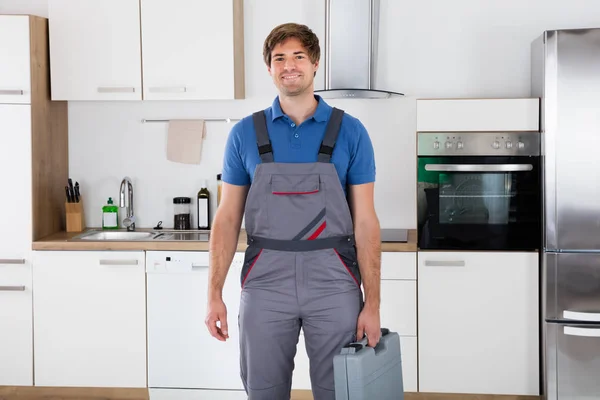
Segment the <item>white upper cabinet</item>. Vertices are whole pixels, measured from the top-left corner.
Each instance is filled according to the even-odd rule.
[[[49,0],[48,4],[50,47],[52,100],[141,100],[141,68],[139,0]]]
[[[482,132],[497,131],[539,131],[539,118],[540,102],[538,98],[518,98],[514,99],[417,99],[417,132],[459,132],[478,131]]]
[[[243,38],[243,7],[242,0],[172,0],[168,2],[161,0],[141,0],[142,42],[144,89],[144,100],[192,100],[215,99],[235,99],[244,97]]]
[[[31,100],[30,52],[30,32],[29,17],[25,15],[21,16],[5,15],[0,15],[0,103],[19,104],[29,104]]]
[[[52,99],[77,101],[92,100],[175,100],[243,99],[245,95],[244,66],[243,0],[122,0],[48,0]]]

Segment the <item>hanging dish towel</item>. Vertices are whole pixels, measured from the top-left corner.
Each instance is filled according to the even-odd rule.
[[[200,162],[203,139],[205,138],[205,120],[169,120],[167,147],[167,160],[175,162],[189,164],[199,164]]]

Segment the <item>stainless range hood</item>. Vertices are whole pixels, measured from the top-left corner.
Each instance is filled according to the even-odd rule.
[[[320,62],[325,71],[325,90],[314,90],[319,95],[324,98],[388,98],[392,96],[403,96],[403,94],[373,87],[379,28],[379,0],[326,0],[326,24],[324,50],[324,56]]]

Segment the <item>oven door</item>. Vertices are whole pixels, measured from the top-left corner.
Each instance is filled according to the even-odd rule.
[[[420,249],[449,250],[455,249],[468,250],[506,250],[523,251],[540,249],[541,239],[541,205],[539,157],[519,156],[471,156],[453,157],[419,157],[418,184],[418,244]]]

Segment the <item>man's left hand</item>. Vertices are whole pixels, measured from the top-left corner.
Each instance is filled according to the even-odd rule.
[[[380,324],[380,316],[379,309],[370,307],[366,304],[365,306],[359,315],[357,325],[357,333],[356,335],[357,341],[360,341],[366,332],[369,347],[374,347],[378,344],[381,335]]]

